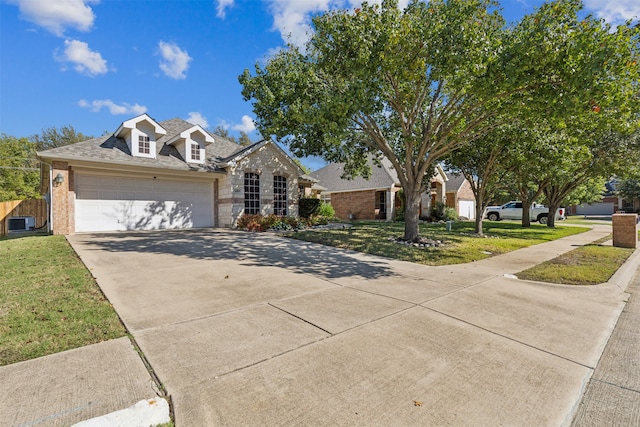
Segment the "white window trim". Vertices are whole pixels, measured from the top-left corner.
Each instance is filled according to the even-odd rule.
[[[205,151],[198,142],[188,138],[185,142],[186,159],[187,157],[189,163],[194,163],[203,164],[205,156]],[[192,154],[192,150],[194,146],[198,146],[199,159],[194,158]]]
[[[148,158],[156,158],[156,143],[154,135],[150,135],[137,129],[131,133],[131,147],[133,156]],[[139,138],[143,136],[149,138],[149,153],[144,153],[140,152]]]

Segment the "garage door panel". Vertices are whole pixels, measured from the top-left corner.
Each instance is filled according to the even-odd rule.
[[[466,217],[469,219],[475,219],[475,202],[471,201],[459,200],[459,215]]]
[[[95,231],[113,231],[159,229],[172,229],[213,226],[213,207],[211,183],[149,179],[99,177],[88,175],[76,175],[76,232]],[[105,184],[114,185],[113,189],[105,188]]]
[[[614,213],[615,208],[614,203],[610,202],[603,202],[599,203],[577,205],[576,212],[579,215],[610,215]]]

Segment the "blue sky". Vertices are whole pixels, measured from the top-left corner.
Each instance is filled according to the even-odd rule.
[[[121,122],[145,112],[159,121],[179,117],[212,129],[219,125],[228,129],[232,136],[244,130],[254,141],[260,137],[254,130],[251,103],[243,101],[237,77],[245,69],[266,58],[283,44],[288,34],[300,46],[305,40],[311,16],[331,8],[355,8],[362,3],[357,0],[0,0],[0,132],[19,137],[40,133],[45,128],[72,125],[77,131],[94,136],[115,131]],[[614,23],[640,15],[640,0],[585,0],[586,11]],[[502,0],[504,16],[512,22],[541,4],[541,0]],[[316,159],[302,161],[313,169],[321,165]]]

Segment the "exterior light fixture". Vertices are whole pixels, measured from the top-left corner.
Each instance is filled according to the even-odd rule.
[[[60,173],[58,173],[54,179],[54,186],[58,186],[62,184],[64,181],[64,176]]]

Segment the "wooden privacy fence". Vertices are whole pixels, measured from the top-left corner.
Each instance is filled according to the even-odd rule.
[[[44,199],[29,199],[27,200],[20,200],[16,201],[0,202],[0,236],[5,236],[8,232],[9,222],[9,218],[16,217],[26,217],[30,216],[35,218],[35,227],[37,228],[45,225],[48,217],[47,206]]]

